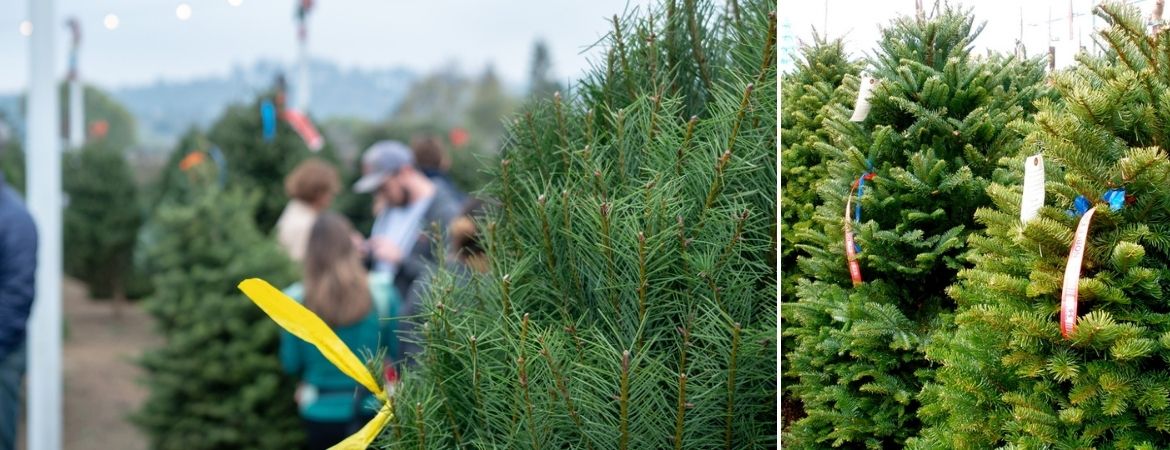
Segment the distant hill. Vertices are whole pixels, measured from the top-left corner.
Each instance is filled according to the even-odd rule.
[[[295,87],[295,66],[271,61],[259,61],[248,67],[235,67],[228,76],[213,76],[182,81],[160,81],[147,85],[121,88],[110,91],[111,96],[124,105],[137,119],[139,139],[144,150],[168,150],[181,134],[194,124],[206,128],[231,103],[248,101],[261,91],[270,87],[278,73],[284,73],[291,89]],[[394,112],[418,76],[408,69],[343,69],[328,61],[314,60],[310,65],[312,83],[311,114],[317,120],[339,117],[359,118],[370,121],[382,120]],[[18,130],[23,128],[19,94],[0,95],[0,115],[12,121]]]

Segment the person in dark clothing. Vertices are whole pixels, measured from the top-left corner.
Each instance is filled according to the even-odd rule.
[[[8,185],[0,173],[0,450],[15,449],[16,429],[20,417],[21,387],[26,365],[25,343],[27,322],[35,294],[35,274],[37,259],[37,234],[34,222],[17,193]]]
[[[437,137],[429,136],[418,136],[412,139],[411,147],[418,169],[441,189],[448,190],[452,197],[461,203],[467,201],[467,195],[455,185],[449,174],[452,161],[450,155]]]
[[[435,230],[445,230],[448,224],[460,212],[460,204],[448,190],[441,188],[416,168],[413,156],[409,148],[397,141],[379,141],[363,154],[363,177],[354,184],[354,191],[361,193],[374,193],[377,211],[370,238],[367,243],[368,251],[374,260],[372,272],[385,274],[392,280],[402,299],[412,285],[433,267],[437,259],[434,254],[431,233]],[[401,352],[393,358],[397,362],[403,361],[403,357]],[[413,305],[404,305],[404,310],[413,311]]]
[[[466,283],[475,274],[486,273],[490,268],[478,229],[478,225],[485,215],[485,203],[475,198],[468,199],[458,217],[452,220],[446,231],[448,246],[446,261],[446,269],[455,276],[456,282],[460,284]],[[422,300],[430,286],[431,277],[434,272],[432,269],[414,281],[405,298],[403,316],[409,317],[419,313]],[[405,320],[400,323],[398,330],[400,345],[409,363],[414,363],[408,356],[419,352],[416,320]]]

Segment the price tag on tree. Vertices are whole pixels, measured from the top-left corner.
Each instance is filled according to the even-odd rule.
[[[1041,155],[1036,155],[1026,158],[1025,165],[1023,187],[1023,193],[1020,211],[1020,217],[1021,223],[1026,223],[1037,216],[1039,209],[1043,206],[1045,197],[1045,172],[1043,160]]]
[[[1088,229],[1096,207],[1092,207],[1081,217],[1072,244],[1066,266],[1061,295],[1060,328],[1062,336],[1067,338],[1074,328],[1077,318],[1077,311],[1079,291],[1079,280],[1085,248],[1087,244],[1087,237]]]
[[[872,95],[873,89],[877,83],[877,79],[867,74],[862,74],[857,98],[855,104],[853,114],[849,121],[858,122],[864,121],[868,116],[871,106],[869,100]]]

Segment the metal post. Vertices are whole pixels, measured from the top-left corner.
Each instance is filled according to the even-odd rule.
[[[298,41],[299,47],[298,51],[299,73],[297,82],[298,86],[294,105],[295,109],[299,110],[307,114],[310,96],[310,82],[309,77],[307,41],[307,17],[313,6],[313,0],[297,0],[297,7],[298,31]]]
[[[75,150],[80,149],[85,143],[84,95],[78,67],[81,35],[80,24],[76,18],[71,18],[67,23],[71,36],[71,44],[69,56],[67,78],[69,86],[69,119],[68,148]]]
[[[62,255],[61,233],[62,205],[58,99],[55,76],[55,31],[58,24],[53,0],[28,0],[33,31],[30,41],[30,68],[27,119],[27,203],[38,229],[38,264],[36,278],[36,297],[32,308],[27,340],[28,355],[27,398],[29,407],[27,424],[28,448],[40,450],[60,450],[62,442],[62,304],[61,289]]]

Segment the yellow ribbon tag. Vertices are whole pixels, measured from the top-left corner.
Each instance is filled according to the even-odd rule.
[[[330,448],[330,450],[366,450],[370,444],[380,433],[393,414],[389,403],[386,403],[373,419],[365,425],[360,430],[339,443]]]
[[[332,363],[341,371],[374,393],[384,404],[378,414],[360,430],[332,448],[338,450],[364,450],[382,430],[386,422],[394,415],[385,391],[361,361],[318,316],[265,281],[254,278],[242,281],[238,286],[249,298],[280,326],[295,336],[313,345]]]

